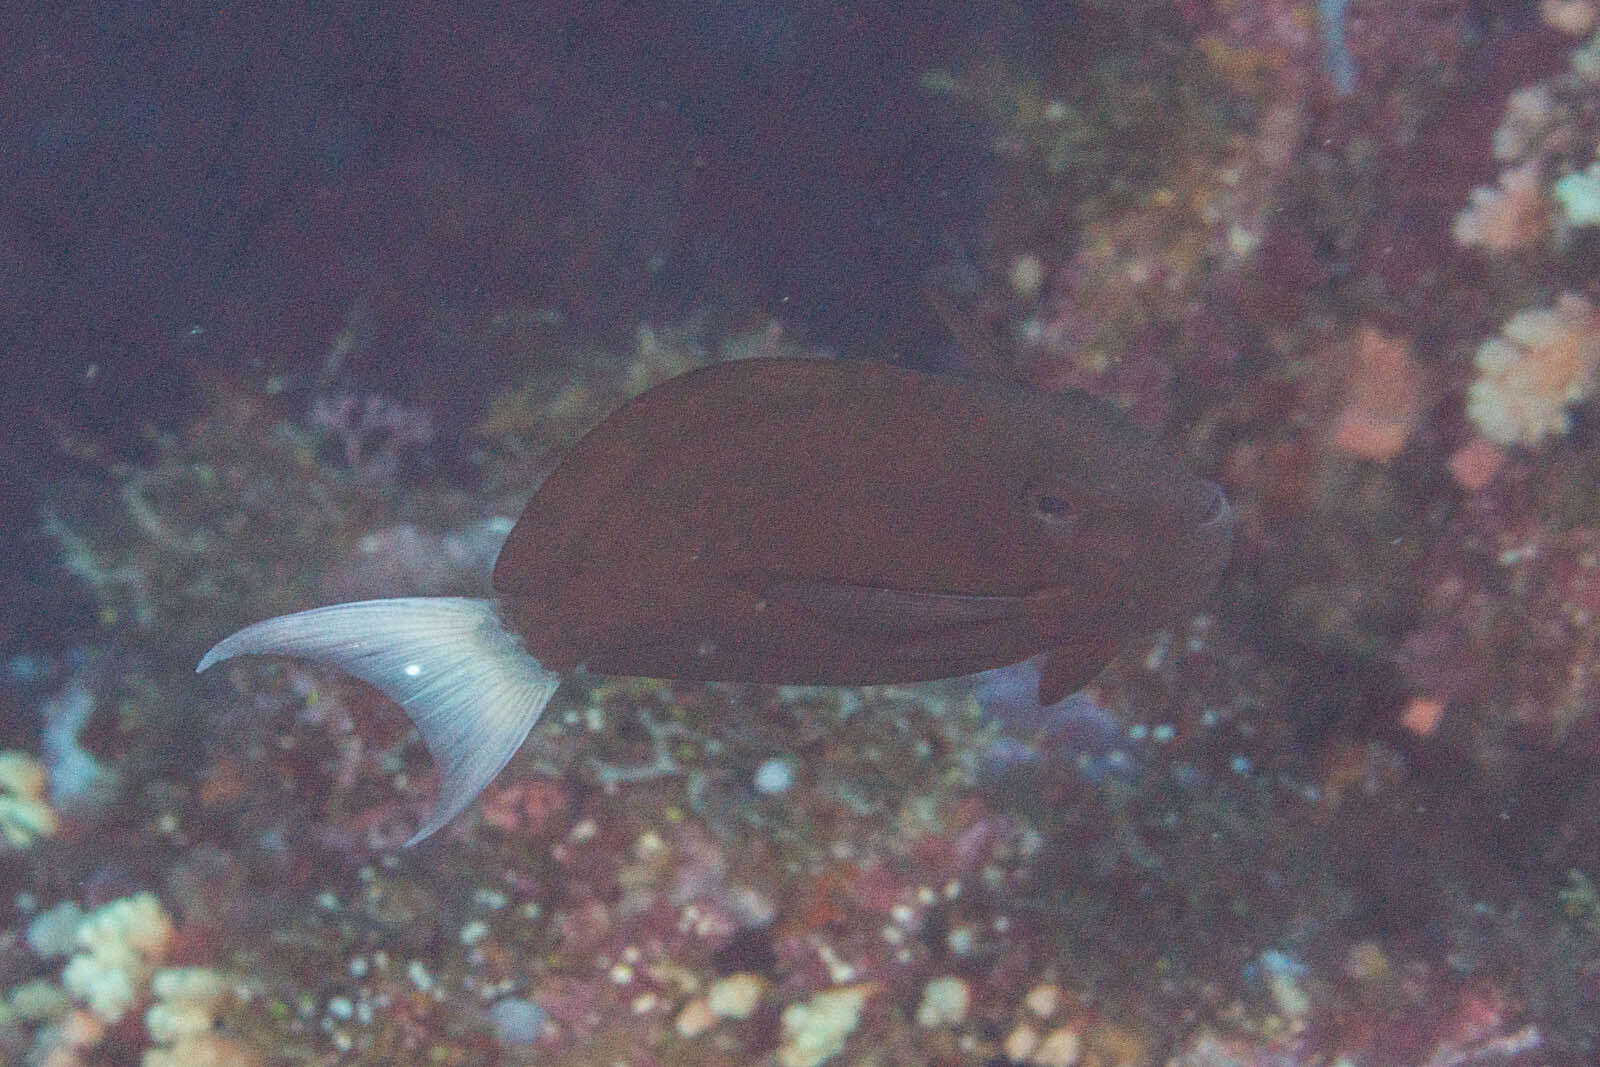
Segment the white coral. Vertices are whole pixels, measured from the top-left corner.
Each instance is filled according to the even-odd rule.
[[[781,1067],[818,1067],[841,1051],[847,1038],[857,1027],[861,1013],[872,991],[870,984],[829,989],[818,993],[807,1002],[790,1004],[784,1011],[781,1018],[783,1041],[777,1053],[777,1060]]]
[[[1507,321],[1499,337],[1488,339],[1478,347],[1475,362],[1480,375],[1469,389],[1467,413],[1485,437],[1500,444],[1536,445],[1549,436],[1565,434],[1571,426],[1567,408],[1587,398],[1594,388],[1596,367],[1600,364],[1600,316],[1588,301],[1573,293],[1562,294],[1554,307],[1524,309]]]

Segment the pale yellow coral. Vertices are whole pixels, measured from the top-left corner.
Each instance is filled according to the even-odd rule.
[[[1486,438],[1501,444],[1536,445],[1549,436],[1567,433],[1570,423],[1567,407],[1583,400],[1593,391],[1596,366],[1600,364],[1600,316],[1589,302],[1578,294],[1563,294],[1554,307],[1525,309],[1510,318],[1499,335],[1480,344],[1475,361],[1480,375],[1470,388],[1466,412]]]
[[[736,973],[713,983],[708,990],[707,1002],[711,1013],[719,1018],[746,1019],[753,1013],[762,995],[763,983],[759,977],[745,973]]]
[[[1573,37],[1582,37],[1588,34],[1596,22],[1597,10],[1593,0],[1542,0],[1540,6],[1541,16],[1546,24]]]
[[[76,929],[75,939],[81,951],[70,960],[63,973],[63,986],[86,1003],[95,1014],[109,1023],[117,1023],[143,995],[154,968],[164,959],[173,934],[172,922],[157,898],[148,892],[110,902],[87,915]]]
[[[1074,1067],[1080,1060],[1082,1041],[1078,1031],[1068,1027],[1061,1027],[1046,1035],[1031,1057],[1030,1062],[1041,1067]]]
[[[1585,170],[1568,173],[1554,184],[1554,198],[1560,203],[1564,222],[1573,227],[1595,226],[1600,224],[1600,161],[1595,161]]]
[[[41,763],[24,753],[13,751],[0,752],[0,837],[9,848],[24,849],[41,838],[55,835],[58,828],[57,816],[45,799],[47,772]]]
[[[963,978],[952,976],[945,976],[932,979],[925,985],[922,998],[916,1012],[916,1018],[919,1025],[928,1028],[959,1024],[965,1020],[971,1004],[971,992],[969,984]]]
[[[141,1067],[250,1067],[260,1062],[259,1056],[241,1042],[218,1034],[215,1025],[224,1001],[231,993],[232,983],[223,975],[209,969],[189,967],[168,969],[157,972],[151,982],[151,989],[158,1001],[145,1013],[146,1032],[157,1045],[144,1053]]]
[[[6,999],[6,1008],[14,1018],[32,1022],[38,1022],[53,1019],[64,1014],[70,1006],[69,998],[60,987],[44,979],[33,979],[14,988]]]
[[[85,1062],[82,1054],[95,1047],[103,1040],[107,1026],[105,1022],[88,1011],[81,1009],[74,1009],[40,1032],[35,1042],[35,1047],[28,1060],[37,1067],[80,1067]]]
[[[0,789],[20,796],[39,798],[43,796],[47,782],[47,774],[41,763],[24,753],[15,751],[0,752]]]
[[[1525,156],[1544,135],[1554,122],[1556,107],[1549,89],[1544,84],[1535,84],[1514,91],[1508,99],[1505,113],[1492,138],[1492,151],[1495,158],[1502,162],[1510,162]]]
[[[1493,252],[1505,252],[1528,246],[1544,234],[1547,228],[1548,204],[1540,180],[1540,164],[1536,161],[1531,161],[1502,172],[1497,187],[1479,186],[1470,191],[1468,206],[1455,217],[1452,231],[1458,244],[1481,247]]]

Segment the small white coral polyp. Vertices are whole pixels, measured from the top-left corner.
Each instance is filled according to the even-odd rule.
[[[1486,340],[1478,347],[1475,362],[1480,374],[1469,389],[1467,413],[1485,437],[1500,444],[1537,445],[1549,436],[1566,434],[1571,426],[1567,408],[1587,398],[1594,389],[1596,368],[1600,363],[1600,315],[1584,297],[1566,292],[1553,307],[1523,309],[1506,322],[1500,336]]]

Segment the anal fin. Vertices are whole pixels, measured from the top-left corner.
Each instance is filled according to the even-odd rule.
[[[1117,651],[1116,645],[1108,642],[1089,642],[1082,644],[1062,646],[1046,654],[1040,665],[1041,672],[1038,690],[1039,705],[1049,707],[1080,689],[1097,676]]]

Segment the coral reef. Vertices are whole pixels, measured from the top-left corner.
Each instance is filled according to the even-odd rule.
[[[557,92],[581,59],[520,50],[517,29],[461,15],[463,39],[505,61],[492,78],[452,82],[465,99],[490,93],[477,124],[520,154],[577,105],[591,121],[549,147],[573,175],[496,202],[510,163],[462,149],[401,152],[357,183],[319,177],[314,203],[265,234],[278,282],[227,282],[184,414],[114,446],[74,414],[35,439],[52,466],[32,523],[51,640],[15,624],[0,692],[0,1061],[55,1067],[229,1065],[996,1064],[1068,1067],[1592,1064],[1600,1047],[1600,672],[1600,461],[1595,454],[1600,285],[1594,280],[1600,48],[1593,0],[1547,0],[1526,10],[1408,0],[1382,5],[1088,0],[1065,28],[1019,16],[967,54],[927,54],[918,106],[983,143],[989,207],[906,287],[935,281],[1036,386],[1087,388],[1124,407],[1228,493],[1237,514],[1235,560],[1209,610],[1143,637],[1080,694],[1041,709],[1035,663],[968,680],[845,690],[573,676],[515,760],[462,818],[419,848],[404,849],[439,775],[402,714],[357,680],[302,663],[261,658],[195,678],[198,654],[246,621],[331,601],[404,594],[480,595],[509,518],[588,426],[648,385],[716,359],[818,356],[799,310],[711,284],[703,311],[643,322],[624,298],[665,278],[669,205],[708,193],[703,172],[730,166],[706,147],[755,134],[723,130],[666,87],[694,61],[672,52],[649,109],[609,111],[593,85]],[[790,16],[755,13],[702,29],[732,47],[753,37],[781,49]],[[571,182],[599,198],[546,234],[534,208]],[[35,87],[69,72],[43,51],[17,71]],[[422,262],[389,254],[407,244],[473,253]],[[674,165],[654,171],[636,137],[669,142]],[[865,102],[890,124],[904,98],[882,91]],[[72,139],[66,118],[33,129],[35,139]],[[771,257],[829,237],[797,230]],[[939,353],[893,348],[878,358],[941,361]],[[679,221],[715,257],[709,229]],[[539,39],[577,41],[565,22]]]
[[[218,973],[199,967],[158,969],[172,952],[177,935],[170,916],[154,894],[142,892],[110,902],[84,915],[73,902],[65,902],[35,918],[28,931],[28,944],[41,959],[62,956],[72,950],[60,942],[60,928],[71,925],[71,942],[76,951],[60,973],[60,985],[41,977],[13,988],[0,1015],[0,1036],[9,1022],[36,1028],[26,1062],[35,1067],[79,1067],[89,1063],[128,1062],[126,1048],[134,1030],[132,1009],[149,1003],[141,1030],[150,1043],[138,1061],[145,1067],[255,1067],[264,1061],[245,1042],[218,1032],[220,1006],[232,996],[233,986]]]
[[[1459,244],[1479,247],[1490,255],[1546,251],[1538,247],[1552,240],[1559,246],[1570,240],[1574,230],[1600,223],[1600,172],[1591,158],[1600,145],[1600,118],[1591,104],[1597,75],[1586,48],[1573,53],[1568,71],[1519,87],[1509,94],[1500,123],[1492,138],[1492,157],[1505,165],[1495,186],[1478,186],[1471,191],[1469,205],[1456,217],[1453,233]],[[1589,0],[1543,3],[1541,11],[1545,23],[1572,37],[1586,37],[1597,11]]]

